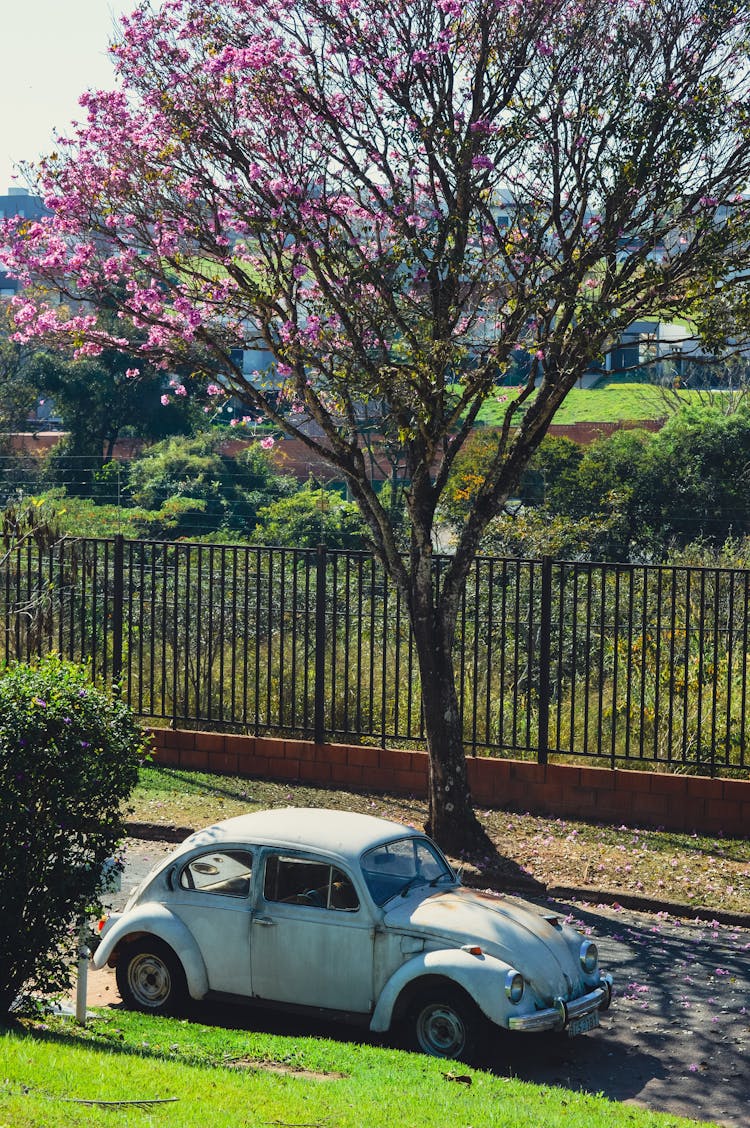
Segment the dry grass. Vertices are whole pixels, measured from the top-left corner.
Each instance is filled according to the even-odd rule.
[[[640,895],[661,901],[684,903],[714,911],[750,912],[750,842],[634,828],[607,826],[498,811],[479,810],[480,817],[499,853],[472,868],[471,880],[493,884],[535,880],[544,884],[582,887]],[[197,828],[250,810],[283,806],[307,806],[336,808],[378,815],[419,826],[424,823],[427,808],[421,800],[378,794],[219,776],[152,766],[144,771],[133,801],[132,819],[161,825]]]

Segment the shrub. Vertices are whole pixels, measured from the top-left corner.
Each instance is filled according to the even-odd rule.
[[[137,782],[138,766],[146,751],[145,739],[126,704],[90,684],[84,669],[51,656],[32,666],[17,664],[0,675],[0,975],[0,1016],[7,1015],[20,993],[55,993],[69,988],[76,947],[78,921],[88,912],[99,912],[103,862],[112,854],[124,833],[121,806]]]

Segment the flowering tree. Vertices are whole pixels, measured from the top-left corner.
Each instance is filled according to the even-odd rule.
[[[459,604],[470,563],[487,523],[500,510],[575,380],[636,316],[685,314],[709,301],[722,310],[723,339],[743,306],[743,272],[750,257],[744,189],[750,168],[748,4],[695,0],[166,0],[157,11],[146,2],[127,20],[113,49],[120,78],[116,93],[89,93],[81,99],[87,118],[37,170],[50,218],[8,229],[10,264],[28,284],[50,283],[66,300],[56,308],[28,291],[15,312],[21,337],[66,338],[84,354],[127,343],[98,324],[95,308],[106,299],[143,341],[141,355],[152,362],[223,368],[223,387],[338,468],[362,511],[376,553],[406,599],[419,660],[431,767],[429,827],[447,848],[464,848],[480,835],[470,802],[451,654]],[[503,425],[448,565],[435,574],[432,557],[435,510],[457,453],[520,347],[531,359],[522,390],[508,398]],[[389,516],[371,485],[360,432],[376,406],[383,448],[397,447],[408,479],[409,548],[402,556]],[[265,371],[246,375],[235,350],[262,346],[273,359]]]

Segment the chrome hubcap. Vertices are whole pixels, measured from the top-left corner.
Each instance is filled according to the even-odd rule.
[[[169,998],[172,989],[171,978],[169,970],[163,961],[156,955],[147,953],[135,957],[130,963],[128,969],[128,984],[134,997],[142,1006],[151,1007],[158,1007],[164,1004]]]
[[[417,1022],[417,1039],[422,1050],[431,1056],[446,1057],[457,1057],[465,1047],[466,1033],[462,1019],[449,1005],[436,1003],[427,1005],[420,1013]]]

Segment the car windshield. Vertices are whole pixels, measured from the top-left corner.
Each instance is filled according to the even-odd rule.
[[[362,857],[362,873],[371,895],[378,905],[382,905],[397,894],[406,895],[411,889],[421,885],[435,886],[441,883],[453,883],[456,879],[452,870],[433,843],[423,838],[408,837],[391,841],[369,851]]]

